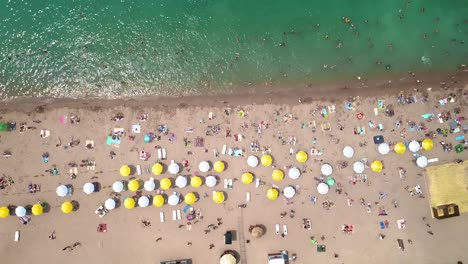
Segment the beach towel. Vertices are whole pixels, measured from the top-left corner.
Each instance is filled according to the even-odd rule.
[[[131,128],[132,133],[141,133],[141,125],[137,123],[133,124],[132,125],[132,130]]]
[[[377,101],[378,109],[380,109],[381,110],[385,108],[384,100],[380,99]]]
[[[385,229],[385,225],[383,221],[381,221],[379,222],[380,226],[381,229]]]
[[[276,235],[279,235],[280,233],[280,225],[278,224],[277,223],[275,227]]]

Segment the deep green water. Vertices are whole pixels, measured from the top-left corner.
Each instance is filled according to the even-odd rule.
[[[388,73],[415,71],[434,71],[455,69],[458,63],[467,63],[468,52],[468,15],[468,0],[412,0],[408,5],[406,0],[381,1],[367,0],[330,0],[326,1],[310,0],[283,1],[279,0],[124,0],[117,1],[75,0],[38,1],[34,0],[0,0],[0,97],[23,96],[53,96],[57,97],[141,95],[152,94],[198,93],[208,91],[230,91],[234,87],[271,81],[275,84],[301,83],[327,81],[358,75],[370,77]],[[350,17],[351,23],[345,23],[342,17]]]

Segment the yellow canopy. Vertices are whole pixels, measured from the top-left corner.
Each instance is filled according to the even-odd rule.
[[[247,185],[251,183],[252,183],[253,179],[253,175],[249,172],[242,174],[242,178],[241,179],[242,183],[246,184]]]
[[[279,194],[278,190],[274,188],[270,188],[267,192],[267,198],[271,200],[276,200],[278,198]]]
[[[161,195],[157,195],[153,197],[153,205],[157,207],[162,207],[164,205],[165,201],[164,197]]]
[[[296,160],[301,163],[303,163],[307,161],[308,157],[307,153],[304,151],[299,151],[296,155]]]
[[[163,169],[163,167],[161,163],[155,163],[152,167],[152,173],[156,175],[160,175],[162,173]]]
[[[0,218],[7,218],[9,215],[9,209],[6,207],[0,207]]]
[[[377,172],[381,172],[383,168],[383,165],[381,161],[380,160],[376,160],[371,163],[371,167],[372,171]]]
[[[131,191],[137,191],[140,187],[140,183],[138,179],[132,179],[134,180],[130,180],[130,182],[128,184],[128,189]]]
[[[280,169],[275,169],[272,174],[272,177],[274,181],[279,181],[283,180],[284,176],[284,175],[283,171],[279,170]]]
[[[134,199],[131,197],[127,197],[126,199],[125,197],[124,203],[124,207],[128,209],[132,209],[134,208],[136,203]]]
[[[196,197],[194,193],[190,192],[185,195],[184,200],[186,204],[190,205],[195,203],[197,198]]]
[[[404,154],[406,150],[406,146],[403,144],[405,143],[399,142],[394,146],[394,151],[398,154]]]
[[[271,165],[273,161],[273,159],[271,155],[267,154],[266,154],[261,157],[261,164],[264,166],[271,166]]]
[[[213,166],[215,171],[219,173],[224,171],[225,167],[225,165],[223,161],[217,161],[213,164],[215,165]]]
[[[215,203],[219,204],[224,202],[225,197],[223,192],[213,192],[213,196],[212,198]]]
[[[427,138],[423,140],[422,143],[422,148],[425,150],[431,150],[433,147],[433,141],[431,139]]]
[[[129,166],[128,165],[125,165],[121,166],[120,170],[120,174],[125,177],[129,176],[131,172],[131,170]]]
[[[191,186],[197,188],[201,186],[202,184],[202,180],[199,176],[195,176],[193,177],[192,177],[190,182]]]
[[[68,201],[67,201],[63,203],[62,202],[61,208],[62,212],[66,214],[70,213],[72,212],[74,208],[72,203]]]
[[[172,183],[170,179],[169,178],[165,178],[161,180],[160,183],[160,188],[164,190],[168,190],[171,187]]]
[[[38,216],[42,214],[43,212],[43,206],[40,204],[34,204],[32,207],[32,214]]]

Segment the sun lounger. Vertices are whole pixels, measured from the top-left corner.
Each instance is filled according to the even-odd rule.
[[[374,115],[377,116],[378,116],[378,109],[376,108],[374,108]]]
[[[175,209],[174,211],[173,209],[172,214],[173,221],[176,221],[177,219],[177,213]]]
[[[218,150],[217,152],[217,149],[213,149],[213,153],[215,159],[216,158],[219,156]]]
[[[132,130],[131,128],[132,133],[141,133],[141,125],[137,123],[133,124],[132,125]]]
[[[160,221],[161,223],[165,222],[164,212],[160,212]]]
[[[50,131],[48,130],[41,130],[40,135],[41,138],[46,138],[50,136]]]
[[[142,173],[141,166],[139,165],[136,166],[137,174],[137,175],[141,175]]]
[[[280,233],[280,225],[278,224],[277,223],[275,228],[276,232],[276,235],[279,235]]]
[[[283,233],[284,235],[288,235],[288,230],[287,225],[283,225]]]
[[[246,202],[250,202],[251,197],[250,192],[247,192],[246,195]]]
[[[214,117],[213,112],[209,112],[208,117],[209,120],[213,120]]]
[[[160,147],[158,150],[157,148],[157,153],[159,161],[160,160],[162,160],[162,150]]]
[[[255,184],[256,188],[259,188],[261,181],[258,177],[255,181]]]
[[[164,148],[162,148],[162,160],[166,160],[167,156],[166,158],[166,149]]]
[[[226,154],[227,146],[225,145],[223,145],[222,150],[222,154],[225,155]]]
[[[177,216],[177,220],[181,220],[181,210],[177,210],[176,212]]]
[[[20,240],[20,232],[18,229],[16,232],[15,230],[14,241],[17,242]]]

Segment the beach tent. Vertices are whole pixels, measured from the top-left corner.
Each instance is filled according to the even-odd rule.
[[[165,201],[164,196],[160,195],[157,195],[153,197],[153,205],[157,207],[162,207],[164,205]]]
[[[64,197],[68,195],[68,187],[64,185],[59,185],[61,186],[58,186],[56,190],[56,194],[60,197]]]
[[[175,194],[170,195],[168,199],[168,204],[172,206],[176,206],[180,201],[180,198],[178,194],[177,193],[173,193]]]
[[[332,174],[333,170],[331,165],[327,163],[321,166],[321,173],[326,176],[330,176]]]
[[[175,183],[178,188],[183,188],[187,186],[188,182],[187,178],[183,176],[178,176],[176,179]]]
[[[176,163],[172,161],[168,168],[169,173],[175,175],[179,173],[180,169],[179,165]]]
[[[219,173],[224,171],[225,167],[225,165],[223,161],[217,161],[213,164],[215,165],[213,166],[215,171]]]
[[[267,154],[266,154],[261,157],[261,164],[264,166],[271,166],[273,161],[273,159],[271,155]]]
[[[278,198],[279,194],[278,190],[274,188],[270,188],[269,190],[268,188],[267,194],[267,198],[270,200],[276,200]]]
[[[422,143],[422,148],[425,150],[431,150],[433,147],[433,141],[431,139],[427,138],[423,140]]]
[[[359,174],[364,172],[365,167],[363,163],[361,162],[355,162],[353,166],[354,172]]]
[[[276,169],[275,169],[272,174],[272,178],[273,180],[278,182],[279,181],[283,180],[284,178],[284,174],[282,170]]]
[[[304,151],[301,151],[297,152],[296,156],[296,160],[301,163],[303,163],[307,161],[308,157],[307,153]]]
[[[129,181],[128,185],[128,189],[131,191],[136,191],[140,189],[140,181],[137,179],[133,179]]]
[[[411,152],[418,152],[420,150],[420,146],[419,142],[418,142],[414,140],[413,140],[409,143],[408,148]]]
[[[42,205],[38,203],[36,204],[34,204],[31,209],[32,214],[38,216],[42,214],[43,213],[43,209],[44,209]]]
[[[191,193],[187,193],[184,197],[184,200],[186,204],[191,205],[195,203],[197,199],[195,194],[193,192],[189,192]]]
[[[116,205],[116,201],[114,199],[110,198],[109,198],[105,201],[104,206],[105,208],[109,210],[111,210],[115,209]]]
[[[160,188],[163,190],[168,190],[172,185],[171,179],[169,178],[163,178],[160,182]]]
[[[68,214],[72,212],[74,208],[73,204],[71,202],[67,201],[63,203],[62,202],[61,208],[62,212],[66,214]]]
[[[317,189],[318,193],[323,195],[328,193],[329,189],[329,186],[327,184],[323,183],[319,183],[317,187]]]
[[[151,192],[149,191],[154,191],[156,187],[156,185],[154,180],[155,179],[151,177],[150,179],[144,182],[144,188],[145,190]]]
[[[152,167],[152,173],[156,175],[158,175],[162,174],[163,170],[163,165],[160,163],[155,163]]]
[[[385,143],[381,143],[378,147],[378,152],[383,155],[385,155],[389,153],[390,152],[390,148],[389,144]]]
[[[206,179],[206,184],[208,187],[212,187],[216,186],[217,182],[217,180],[215,176],[207,176]]]
[[[124,207],[127,209],[132,209],[134,208],[136,203],[134,198],[132,197],[126,197],[124,201]]]
[[[0,122],[0,132],[4,132],[8,130],[8,124],[4,122]]]
[[[150,202],[148,197],[146,196],[141,196],[138,200],[138,206],[144,208],[148,206]]]
[[[203,182],[201,178],[202,177],[196,176],[195,176],[191,178],[190,182],[191,186],[197,188],[201,186]]]
[[[350,146],[345,146],[343,150],[343,155],[347,158],[352,158],[354,155],[354,149]]]
[[[120,170],[120,174],[125,177],[129,176],[131,172],[131,168],[127,165],[122,165],[124,166],[121,166]]]
[[[423,156],[421,156],[417,158],[416,162],[417,166],[422,167],[420,168],[425,168],[427,166],[428,162],[428,161],[427,157]]]
[[[230,253],[226,253],[221,256],[219,264],[236,264],[237,262],[236,258],[231,254]]]
[[[7,218],[10,214],[9,209],[6,207],[0,207],[0,218]]]
[[[123,191],[124,189],[124,185],[122,181],[115,181],[112,186],[113,191],[119,193]]]
[[[91,194],[95,191],[95,187],[93,183],[89,182],[88,182],[84,184],[83,188],[83,192],[88,195]]]
[[[328,177],[327,178],[327,185],[331,186],[330,187],[334,185],[335,183],[335,179],[330,176]]]
[[[200,162],[198,167],[201,172],[205,173],[207,172],[211,169],[210,166],[209,162],[205,161],[201,161],[203,162]]]
[[[18,206],[17,208],[16,206],[15,212],[16,216],[21,217],[25,216],[26,214],[26,208],[22,207],[23,206]]]
[[[381,161],[380,160],[376,160],[371,163],[371,170],[375,172],[381,172],[383,168],[383,165]]]
[[[254,178],[252,173],[248,172],[244,173],[243,172],[241,179],[242,183],[246,184],[247,185],[253,182],[253,178]]]
[[[248,166],[253,167],[253,168],[258,166],[259,162],[258,158],[257,157],[252,155],[253,156],[249,156],[247,160],[247,162]]]
[[[223,192],[215,191],[214,190],[212,198],[215,203],[219,204],[223,202],[224,202],[225,198],[225,196]]]
[[[405,143],[399,142],[394,146],[394,149],[395,153],[400,154],[404,154],[406,150],[406,146],[403,144]]]
[[[296,193],[295,189],[293,187],[289,186],[288,186],[284,188],[283,191],[284,196],[289,199],[294,197],[294,196]]]
[[[289,169],[288,176],[292,179],[298,179],[301,174],[300,170],[297,167],[293,167]]]

